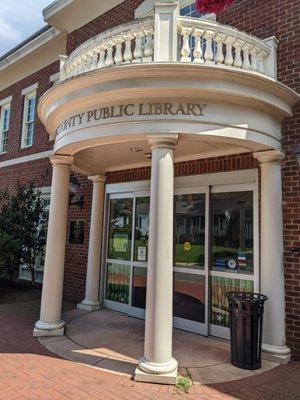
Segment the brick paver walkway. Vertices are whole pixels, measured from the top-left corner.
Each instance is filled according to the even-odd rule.
[[[125,377],[104,372],[94,368],[62,359],[49,352],[41,346],[37,340],[32,338],[31,334],[33,324],[37,316],[37,302],[29,302],[4,306],[0,305],[0,400],[49,400],[71,399],[76,400],[90,399],[95,400],[154,400],[159,399],[166,400],[170,399],[179,400],[219,400],[223,399],[254,400],[272,400],[277,399],[300,400],[300,363],[294,363],[284,366],[280,366],[268,372],[257,375],[253,377],[214,385],[196,385],[191,388],[188,394],[176,392],[174,387],[146,384],[134,382]]]

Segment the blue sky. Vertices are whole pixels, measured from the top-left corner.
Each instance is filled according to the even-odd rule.
[[[43,21],[42,10],[44,8],[52,2],[52,0],[0,0],[0,55],[2,55],[32,34],[37,30],[44,26],[45,22]]]

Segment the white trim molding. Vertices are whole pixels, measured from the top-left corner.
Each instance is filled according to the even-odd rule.
[[[32,84],[32,85],[28,87],[23,89],[21,93],[23,97],[24,96],[30,94],[32,92],[36,91],[38,87],[38,82],[34,84]]]
[[[40,159],[47,158],[51,155],[53,155],[53,150],[49,150],[47,151],[46,151],[29,155],[21,157],[11,159],[0,162],[0,169],[6,167],[24,163],[37,160]]]
[[[59,30],[50,26],[46,31],[42,31],[39,35],[35,37],[31,40],[25,43],[22,47],[18,48],[10,53],[4,58],[0,62],[0,71],[11,65],[15,63],[24,57],[33,52],[43,45],[49,42],[53,39],[60,34]]]
[[[11,103],[13,96],[12,98],[12,94],[11,96],[5,98],[1,100],[0,101],[0,107],[6,106],[7,104]]]

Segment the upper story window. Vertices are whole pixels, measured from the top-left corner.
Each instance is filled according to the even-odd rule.
[[[180,15],[182,16],[193,17],[197,18],[203,15],[203,14],[198,13],[195,6],[195,1],[194,1],[190,3],[190,4],[182,6],[182,7],[180,10]],[[184,3],[186,3],[185,1]]]
[[[11,98],[10,98],[3,100],[0,104],[0,153],[4,153],[7,152],[8,140],[8,136],[10,121],[11,102]]]
[[[35,122],[36,102],[36,90],[33,90],[33,91],[26,93],[24,99],[23,117],[22,138],[21,147],[24,147],[23,148],[32,146],[33,142]]]

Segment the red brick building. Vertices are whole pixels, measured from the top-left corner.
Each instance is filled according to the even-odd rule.
[[[206,335],[228,338],[228,313],[224,293],[231,290],[256,290],[268,295],[265,316],[264,351],[284,363],[290,356],[299,357],[300,343],[300,255],[294,248],[300,248],[300,184],[296,148],[300,141],[299,104],[297,100],[299,68],[297,63],[299,2],[237,0],[220,15],[197,16],[192,1],[114,0],[105,5],[96,1],[88,8],[78,1],[55,2],[43,11],[47,26],[0,58],[0,99],[1,121],[0,187],[11,187],[16,180],[34,181],[47,198],[53,196],[50,209],[50,239],[48,238],[45,269],[41,319],[36,326],[36,334],[61,333],[64,325],[59,316],[63,281],[65,299],[82,302],[79,306],[91,309],[106,307],[144,318],[147,286],[147,304],[152,304],[146,316],[146,327],[162,324],[155,338],[146,335],[146,354],[139,367],[146,373],[153,373],[148,364],[158,342],[167,341],[172,321],[175,327]],[[72,186],[77,190],[69,203],[64,186],[68,185],[70,169]],[[54,289],[58,300],[49,311],[48,296]],[[52,154],[53,167],[58,171],[51,188],[52,168],[49,158]],[[159,372],[174,372],[176,362],[171,360],[165,370]],[[165,363],[169,354],[154,359]],[[158,315],[163,304],[167,317]],[[40,265],[37,271],[42,277],[44,265]],[[149,213],[151,196],[152,229]],[[174,168],[167,164],[174,159]]]

